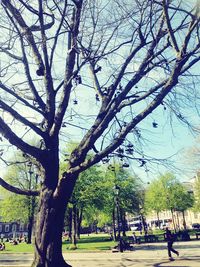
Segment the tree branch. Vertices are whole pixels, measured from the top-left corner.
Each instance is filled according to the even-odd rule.
[[[166,22],[168,31],[171,41],[171,43],[177,54],[178,52],[179,54],[179,49],[174,33],[172,28],[171,23],[168,12],[168,8],[167,5],[166,0],[163,0],[163,9]]]
[[[40,162],[44,163],[45,161],[46,152],[36,147],[32,146],[25,142],[14,133],[9,126],[5,123],[1,117],[0,118],[0,132],[10,143],[24,152],[32,156],[38,160]]]
[[[40,192],[39,191],[29,190],[22,189],[15,187],[11,185],[6,182],[0,177],[0,186],[1,186],[7,190],[16,194],[30,196],[39,196]]]
[[[32,123],[25,118],[25,117],[21,115],[17,112],[11,107],[9,106],[1,100],[0,101],[0,108],[1,108],[9,113],[12,117],[16,119],[20,122],[29,127],[36,133],[42,137],[44,137],[44,133]]]
[[[11,95],[17,99],[15,100],[18,100],[26,106],[34,110],[44,116],[45,114],[43,112],[32,105],[27,101],[19,95],[14,91],[13,91],[9,88],[5,86],[5,85],[1,83],[1,80],[0,83],[0,88],[4,89],[3,90]]]
[[[33,35],[30,29],[25,22],[19,10],[12,5],[10,1],[11,0],[2,0],[2,2],[4,6],[4,8],[9,10],[12,15],[18,23],[22,30],[23,30],[23,34],[25,35],[32,49],[33,53],[35,57],[36,62],[38,65],[40,69],[41,67],[44,71],[44,66],[42,58],[39,52]]]
[[[71,91],[72,85],[72,80],[74,77],[78,72],[78,70],[74,71],[76,55],[77,39],[79,32],[79,26],[80,22],[81,12],[82,5],[78,5],[76,9],[73,10],[72,19],[71,30],[70,35],[71,33],[72,37],[70,37],[71,43],[70,43],[68,48],[69,48],[68,54],[66,59],[65,76],[63,84],[63,91],[61,95],[60,102],[58,106],[57,111],[54,122],[54,128],[53,130],[54,134],[57,134],[59,130],[65,113],[68,106]],[[78,1],[82,4],[82,0]]]

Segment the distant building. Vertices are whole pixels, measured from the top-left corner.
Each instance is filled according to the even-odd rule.
[[[28,229],[27,224],[22,223],[18,222],[3,222],[3,218],[1,217],[0,217],[0,238],[16,238],[23,237],[28,235]],[[1,202],[2,198],[0,195],[0,200]]]
[[[14,222],[0,222],[0,237],[3,238],[16,238],[20,237],[27,236],[28,231],[27,229],[27,225],[22,223]]]

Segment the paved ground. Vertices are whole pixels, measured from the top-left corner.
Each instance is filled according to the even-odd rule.
[[[176,266],[187,267],[200,267],[200,240],[198,241],[180,242],[176,242],[173,247],[180,251],[180,257],[175,256],[175,261],[171,262],[168,260],[166,247],[165,243],[150,244],[146,245],[142,244],[135,247],[134,251],[130,251],[122,253],[113,253],[110,251],[99,253],[95,252],[91,253],[64,253],[65,259],[74,267],[140,267],[172,267]],[[16,254],[0,253],[0,267],[8,267],[12,266],[25,267],[29,267],[31,263],[33,255],[31,254]]]

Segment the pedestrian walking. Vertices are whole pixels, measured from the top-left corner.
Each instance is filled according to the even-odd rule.
[[[174,240],[174,236],[168,228],[166,228],[166,231],[165,236],[167,241],[168,251],[169,260],[172,261],[174,260],[171,254],[171,252],[175,253],[178,257],[179,256],[179,252],[174,249],[173,246]]]

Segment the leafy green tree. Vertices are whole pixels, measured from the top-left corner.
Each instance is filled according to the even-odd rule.
[[[78,180],[74,191],[71,200],[71,208],[76,205],[76,210],[79,210],[78,214],[81,214],[81,220],[76,221],[80,223],[82,219],[89,225],[95,222],[97,226],[102,226],[103,224],[107,224],[113,221],[113,225],[114,227],[117,214],[116,209],[114,191],[114,186],[117,185],[120,189],[118,198],[119,210],[120,222],[122,225],[123,232],[125,235],[126,223],[125,213],[133,213],[138,210],[141,193],[140,187],[138,182],[138,178],[136,175],[132,175],[126,170],[121,168],[119,164],[106,169],[99,166],[93,167],[88,170],[84,172],[80,176]],[[112,213],[114,217],[112,219]]]
[[[153,210],[157,212],[157,213],[163,210],[170,210],[172,214],[172,218],[174,226],[174,230],[176,227],[174,219],[174,211],[178,211],[182,212],[183,216],[183,225],[186,230],[186,226],[184,214],[185,211],[193,206],[194,200],[193,196],[191,196],[191,195],[175,176],[171,173],[167,173],[163,175],[162,175],[152,182],[152,183],[149,187],[146,194],[146,205],[149,210]]]
[[[163,193],[163,186],[160,180],[158,179],[154,179],[148,187],[145,193],[145,209],[148,214],[148,211],[155,211],[157,215],[157,220],[160,221],[159,217],[159,213],[165,209],[165,205],[166,201],[165,200],[166,196]],[[158,224],[160,229],[160,222],[159,224],[158,222]]]
[[[32,196],[16,195],[4,189],[1,189],[1,193],[3,197],[3,199],[0,204],[0,210],[1,210],[0,214],[4,221],[17,221],[22,222],[28,225],[28,232],[27,243],[31,243],[31,239],[34,222],[34,217],[36,210],[37,205],[37,201],[36,196]],[[5,179],[7,181],[15,186],[24,190],[36,190],[38,186],[38,175],[33,172],[34,165],[28,160],[24,161],[24,160],[18,153],[17,159],[19,164],[12,165],[7,172]],[[21,158],[21,163],[19,162]]]
[[[200,173],[198,172],[196,176],[195,182],[194,185],[194,193],[193,191],[195,200],[194,205],[194,211],[195,211],[199,212],[200,210]]]
[[[185,215],[185,211],[193,207],[194,203],[194,195],[187,191],[187,189],[181,184],[177,184],[176,188],[174,189],[175,201],[175,210],[182,212],[183,220],[183,226],[186,231],[187,226],[186,225]]]
[[[107,194],[105,208],[105,213],[112,215],[113,226],[114,232],[114,236],[116,239],[115,225],[116,217],[119,216],[119,222],[122,226],[123,235],[125,235],[126,225],[126,213],[132,213],[138,211],[139,207],[141,194],[140,185],[138,177],[134,174],[130,174],[129,170],[124,169],[121,164],[113,164],[115,165],[110,165],[105,174],[107,178],[107,183],[104,183],[103,187]],[[116,186],[118,187],[119,191],[117,197],[114,192]],[[120,227],[118,230],[118,236],[120,233]]]
[[[70,224],[70,237],[72,238],[72,242],[76,247],[76,235],[79,239],[80,235],[80,231],[82,220],[90,215],[90,224],[96,220],[94,216],[97,210],[102,210],[104,207],[105,199],[106,195],[102,189],[103,185],[106,180],[101,169],[97,164],[89,169],[83,172],[79,175],[78,180],[74,189],[74,191],[70,200],[70,204],[68,208],[68,211],[71,223]]]

